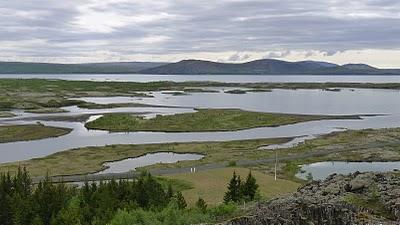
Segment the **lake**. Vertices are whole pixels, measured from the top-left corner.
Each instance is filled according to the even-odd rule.
[[[138,157],[134,158],[130,158],[118,161],[112,162],[108,162],[103,165],[107,168],[99,172],[95,174],[122,173],[131,171],[135,171],[138,168],[156,164],[161,163],[175,163],[180,161],[199,160],[203,158],[203,155],[195,154],[185,154],[169,152],[160,152],[156,153],[152,153],[148,154]]]
[[[400,97],[400,91],[396,90],[358,89],[343,89],[337,92],[318,90],[307,90],[301,89],[295,90],[275,89],[271,92],[261,92],[241,94],[235,94],[223,93],[223,87],[219,93],[192,93],[189,95],[184,95],[174,96],[160,92],[151,92],[154,98],[122,97],[86,98],[78,98],[81,100],[102,104],[113,103],[127,103],[125,102],[159,105],[202,108],[238,108],[251,111],[284,113],[307,114],[344,115],[345,114],[383,114],[400,113],[400,105],[398,101]]]
[[[189,81],[205,81],[228,82],[242,83],[243,82],[320,82],[348,82],[371,83],[400,83],[400,76],[389,76],[381,75],[377,76],[369,75],[152,75],[130,74],[53,74],[0,74],[0,78],[13,78],[28,79],[32,78],[49,79],[77,80],[94,81],[106,81],[127,82],[125,81],[136,82],[163,81],[174,81],[178,82]]]
[[[400,169],[400,162],[342,162],[333,161],[329,162],[320,162],[311,164],[303,165],[301,167],[301,172],[297,173],[296,176],[301,179],[305,179],[310,172],[314,180],[323,180],[330,175],[335,173],[340,174],[346,175],[350,173],[359,172],[386,172]]]
[[[132,98],[120,97],[98,98],[81,98],[84,100],[99,103],[124,102],[136,102],[154,104],[185,106],[190,108],[134,107],[93,110],[89,109],[81,109],[75,106],[63,108],[71,112],[58,114],[37,114],[18,112],[20,117],[8,119],[0,119],[0,123],[9,124],[34,123],[38,121],[46,125],[72,128],[74,130],[69,134],[61,137],[30,141],[0,144],[0,162],[8,162],[41,157],[57,152],[80,147],[93,146],[101,146],[113,144],[136,144],[197,141],[224,141],[245,139],[306,136],[316,136],[346,129],[384,128],[389,127],[400,127],[400,105],[398,101],[400,95],[399,91],[368,89],[361,89],[351,90],[345,89],[339,92],[333,92],[317,90],[275,90],[271,92],[257,93],[249,93],[241,95],[228,94],[223,92],[215,93],[194,93],[190,95],[176,96],[154,92],[154,98]],[[384,114],[380,116],[364,116],[362,120],[330,120],[314,121],[276,127],[267,127],[227,132],[191,132],[187,133],[143,132],[122,132],[112,133],[105,131],[87,130],[82,122],[58,121],[42,121],[38,118],[45,116],[92,114],[100,115],[111,112],[131,112],[150,117],[157,114],[166,115],[177,113],[194,112],[194,107],[239,108],[252,111],[312,114]]]
[[[186,108],[154,107],[130,107],[106,109],[83,109],[73,106],[63,108],[70,112],[55,114],[42,114],[28,113],[21,111],[14,111],[18,116],[14,118],[6,118],[0,119],[0,124],[23,124],[40,122],[46,125],[72,128],[74,130],[69,134],[61,137],[30,141],[0,144],[0,163],[31,159],[46,156],[50,154],[75,148],[91,146],[101,146],[115,144],[137,144],[198,141],[222,141],[263,138],[290,137],[301,137],[314,138],[319,135],[349,129],[384,128],[400,127],[400,92],[396,90],[358,89],[343,89],[337,92],[318,90],[293,90],[275,89],[270,92],[263,92],[240,94],[232,94],[224,93],[226,88],[220,87],[217,93],[195,93],[177,96],[160,92],[151,92],[154,98],[128,97],[80,98],[85,101],[104,104],[109,103],[124,103],[128,102],[169,106],[177,106]],[[112,133],[105,131],[87,130],[82,122],[62,121],[51,121],[54,116],[66,116],[89,115],[91,121],[106,113],[133,113],[150,118],[156,115],[169,115],[179,113],[195,112],[194,108],[239,108],[245,110],[264,112],[337,115],[352,114],[376,114],[380,116],[362,116],[362,120],[330,120],[314,121],[276,127],[267,127],[227,132],[186,132],[181,133],[149,132],[122,132]],[[304,138],[300,138],[281,146],[270,146],[274,148],[288,147],[302,142]],[[176,76],[157,76],[173,80]],[[371,79],[374,77],[367,76],[359,79]],[[44,122],[42,117],[48,117]]]

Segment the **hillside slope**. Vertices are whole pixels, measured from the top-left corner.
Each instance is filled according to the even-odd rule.
[[[147,62],[126,62],[104,63],[73,64],[63,64],[41,63],[12,62],[0,62],[0,74],[63,74],[68,74],[101,73],[137,73],[138,71],[147,69],[159,66],[165,65],[165,63]]]
[[[353,64],[339,65],[327,62],[309,61],[290,62],[272,59],[262,59],[243,63],[223,63],[200,60],[185,60],[174,63],[150,62],[122,62],[100,63],[74,64],[29,63],[21,62],[0,62],[0,74],[153,74],[190,75],[264,75],[400,75],[400,70],[392,69],[380,69],[364,64]]]
[[[311,61],[290,62],[271,59],[263,59],[240,64],[226,63],[221,63],[198,60],[184,60],[176,63],[172,63],[153,68],[143,70],[139,73],[148,74],[185,74],[189,75],[214,74],[229,74],[233,75],[237,74],[280,75],[301,75],[303,74],[318,75],[382,75],[386,74],[391,75],[400,75],[400,70],[387,70],[379,69],[363,64],[347,64],[342,66],[335,64],[325,62]]]

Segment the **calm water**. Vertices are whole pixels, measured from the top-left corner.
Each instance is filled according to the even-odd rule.
[[[400,162],[340,162],[331,161],[333,162],[320,162],[301,166],[301,171],[295,176],[302,179],[306,179],[306,177],[310,172],[312,175],[314,180],[322,180],[326,178],[330,175],[335,173],[340,174],[344,174],[344,175],[356,172],[356,171],[363,172],[385,172],[392,171],[396,169],[400,169]]]
[[[283,137],[304,136],[315,136],[345,129],[354,129],[400,127],[400,106],[399,101],[400,91],[386,90],[356,89],[356,90],[345,89],[339,92],[333,92],[317,90],[276,90],[264,93],[251,93],[240,95],[228,94],[221,91],[217,93],[195,93],[184,96],[175,96],[154,92],[154,98],[132,98],[122,97],[100,98],[84,98],[84,100],[98,103],[135,102],[150,104],[184,106],[190,108],[163,108],[145,107],[121,108],[94,110],[80,109],[76,107],[66,107],[71,112],[51,115],[100,115],[111,112],[130,112],[140,114],[149,117],[159,114],[167,115],[176,113],[193,112],[193,107],[216,108],[238,108],[255,111],[309,114],[385,114],[385,116],[365,117],[361,120],[336,120],[314,121],[277,127],[268,127],[229,132],[202,132],[180,133],[148,132],[110,133],[106,131],[87,130],[83,123],[63,121],[40,121],[44,124],[53,126],[68,127],[74,129],[71,133],[61,137],[32,141],[0,144],[0,163],[42,157],[57,152],[80,147],[93,146],[101,146],[113,144],[136,144],[197,141],[222,141],[246,139]],[[0,124],[33,123],[41,120],[37,117],[50,115],[24,113],[19,111],[19,120],[11,119],[0,119]]]
[[[108,113],[126,113],[139,114],[144,117],[149,118],[153,117],[156,115],[170,115],[180,113],[184,113],[195,112],[194,108],[173,108],[151,107],[123,107],[119,108],[99,109],[86,109],[80,108],[76,106],[70,106],[61,108],[68,112],[56,113],[39,113],[41,114],[33,113],[29,113],[19,110],[11,111],[17,116],[10,118],[0,118],[0,122],[8,121],[23,120],[23,119],[30,120],[37,118],[48,117],[48,118],[57,117],[68,116],[91,115],[100,115]]]
[[[195,154],[183,154],[168,152],[161,152],[157,153],[147,154],[139,157],[126,159],[124,160],[114,162],[110,162],[103,164],[108,168],[96,174],[119,173],[133,171],[137,169],[135,168],[143,167],[160,163],[175,163],[181,161],[195,160],[199,160],[203,158],[203,155]]]
[[[129,74],[120,75],[116,74],[67,74],[63,75],[57,74],[53,75],[41,74],[22,74],[14,75],[16,74],[4,75],[0,74],[0,78],[17,78],[26,79],[30,78],[53,79],[75,80],[98,81],[115,81],[119,82],[128,81],[138,82],[161,81],[174,81],[178,82],[189,81],[205,81],[228,82],[234,82],[238,83],[247,82],[359,82],[364,83],[368,82],[375,83],[396,83],[400,82],[400,76],[366,76],[360,75],[356,76],[352,75],[326,75],[322,76],[312,75],[151,75]]]
[[[106,131],[87,130],[83,123],[73,122],[63,122],[41,121],[44,125],[67,127],[74,128],[70,134],[59,137],[33,141],[8,143],[0,144],[0,163],[13,161],[24,160],[38,157],[42,157],[57,152],[80,147],[91,146],[101,146],[115,144],[139,144],[180,142],[203,141],[222,141],[263,138],[288,137],[308,135],[314,135],[327,134],[336,131],[340,131],[344,128],[351,129],[379,128],[386,127],[400,127],[400,115],[390,115],[392,116],[370,117],[366,117],[362,120],[336,120],[314,121],[283,126],[277,127],[267,127],[228,132],[195,132],[181,133],[149,132],[110,133]],[[26,122],[31,124],[31,121]]]
[[[242,94],[232,94],[220,92],[218,93],[193,93],[189,95],[173,96],[159,92],[152,92],[154,98],[116,97],[90,98],[79,98],[82,100],[101,104],[114,103],[136,102],[148,104],[192,107],[209,108],[239,108],[252,111],[285,113],[338,115],[343,114],[383,114],[400,113],[400,106],[399,102],[400,96],[400,91],[394,90],[354,89],[343,89],[339,92],[334,92],[319,90],[287,90],[275,89],[271,92],[262,92]]]
[[[275,144],[264,146],[262,146],[258,149],[263,150],[271,150],[289,148],[294,147],[298,145],[302,144],[307,140],[315,139],[317,137],[313,135],[306,135],[308,136],[303,136],[294,138],[290,141],[285,143],[279,144]]]

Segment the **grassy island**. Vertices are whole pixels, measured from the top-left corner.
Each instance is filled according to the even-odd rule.
[[[181,132],[196,132],[219,131],[233,131],[261,127],[271,127],[316,120],[333,119],[359,119],[359,116],[335,116],[313,115],[306,115],[286,114],[272,113],[254,112],[237,109],[200,109],[196,112],[162,116],[158,116],[154,118],[148,119],[128,114],[108,114],[94,121],[87,123],[85,126],[90,129],[94,129],[107,130],[116,132],[139,131]]]
[[[0,110],[0,118],[4,118],[13,117],[16,115],[10,112],[1,112]]]
[[[68,128],[53,127],[40,125],[38,123],[33,125],[20,125],[0,126],[0,143],[12,142],[21,141],[25,141],[41,139],[61,136],[65,135],[71,132],[72,130]]]

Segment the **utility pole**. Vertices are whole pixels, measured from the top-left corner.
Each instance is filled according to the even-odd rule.
[[[275,182],[277,179],[277,160],[278,162],[277,155],[277,149],[275,149],[275,154],[276,152],[275,157],[276,155],[275,160]]]

